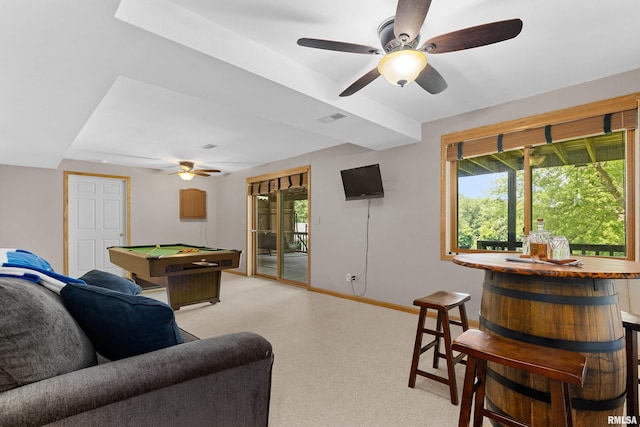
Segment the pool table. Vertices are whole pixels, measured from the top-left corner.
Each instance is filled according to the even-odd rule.
[[[221,270],[239,267],[241,250],[231,250],[181,244],[161,244],[159,245],[125,246],[113,246],[108,248],[110,259],[112,263],[130,272],[134,281],[144,288],[160,286],[167,289],[169,305],[176,311],[182,306],[202,302],[216,303],[220,301]]]

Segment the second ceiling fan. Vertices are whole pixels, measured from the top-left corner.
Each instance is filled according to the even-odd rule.
[[[300,46],[344,52],[365,54],[384,55],[377,67],[362,76],[340,94],[341,98],[352,95],[382,75],[392,84],[402,86],[415,80],[418,85],[431,94],[437,94],[447,88],[447,83],[437,70],[428,63],[424,52],[431,54],[443,53],[473,48],[491,44],[514,38],[521,32],[523,24],[520,19],[504,20],[467,28],[434,37],[419,46],[420,32],[432,0],[398,0],[395,17],[386,20],[378,27],[378,34],[383,50],[370,46],[337,41],[308,38],[300,38],[297,42]]]
[[[179,166],[180,170],[170,174],[177,174],[184,180],[190,180],[196,175],[206,177],[210,176],[210,173],[217,173],[222,172],[218,169],[195,169],[195,165],[194,162],[188,161],[180,161]]]

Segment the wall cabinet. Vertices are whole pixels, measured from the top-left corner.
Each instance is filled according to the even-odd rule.
[[[206,191],[193,188],[188,189],[180,189],[180,219],[206,219]]]

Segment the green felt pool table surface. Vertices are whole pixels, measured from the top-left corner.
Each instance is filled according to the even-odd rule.
[[[186,253],[213,252],[221,250],[221,249],[196,246],[181,244],[173,244],[169,245],[163,245],[125,246],[120,248],[131,250],[130,251],[145,255],[154,256],[156,257],[161,256],[176,255],[182,253]]]

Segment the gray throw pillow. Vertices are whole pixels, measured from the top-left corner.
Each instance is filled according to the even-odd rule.
[[[23,279],[0,277],[0,392],[51,377],[96,365],[96,355],[93,345],[73,318],[68,312],[59,296],[40,285]]]

